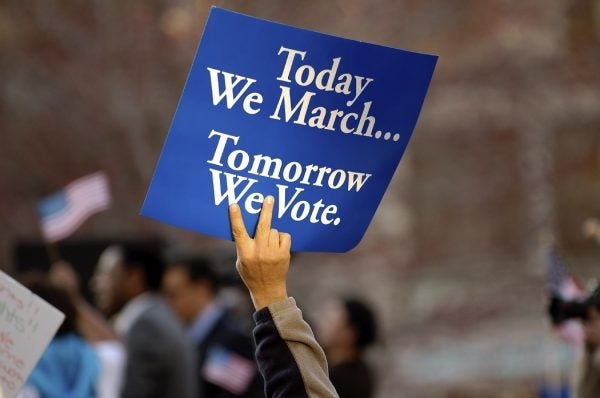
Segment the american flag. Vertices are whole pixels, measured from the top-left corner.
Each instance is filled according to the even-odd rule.
[[[552,245],[549,249],[548,256],[548,262],[547,287],[549,292],[552,296],[556,296],[566,301],[573,301],[584,299],[586,294],[585,290],[579,282],[568,273],[567,266],[560,253],[559,249],[556,245]],[[555,331],[559,337],[571,343],[578,345],[582,344],[584,340],[584,333],[581,323],[573,320],[569,320],[556,327]]]
[[[216,346],[209,349],[207,355],[207,359],[203,367],[203,376],[205,380],[222,388],[236,395],[240,395],[246,391],[253,378],[256,373],[256,367],[253,362],[221,346]]]
[[[107,178],[104,172],[99,171],[95,173],[82,177],[70,183],[63,189],[39,201],[38,208],[43,236],[49,242],[54,242],[63,239],[73,233],[88,217],[109,207],[111,203],[111,197]]]
[[[552,245],[549,249],[548,274],[548,289],[552,294],[561,298],[564,300],[577,300],[585,297],[585,291],[579,282],[568,273],[567,266],[560,253],[559,249],[556,245]]]

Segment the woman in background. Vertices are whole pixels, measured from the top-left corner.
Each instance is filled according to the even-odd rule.
[[[50,284],[42,280],[36,280],[26,281],[25,285],[34,293],[65,314],[65,319],[29,377],[24,388],[17,398],[95,398],[97,382],[100,374],[100,363],[92,347],[76,332],[77,311],[71,296],[65,290]]]

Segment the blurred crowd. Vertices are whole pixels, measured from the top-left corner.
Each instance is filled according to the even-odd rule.
[[[18,398],[212,397],[264,397],[264,386],[254,358],[255,346],[252,336],[252,305],[247,291],[239,284],[229,282],[218,272],[208,256],[181,257],[164,262],[160,253],[121,245],[106,247],[98,260],[94,274],[89,283],[94,299],[92,304],[84,299],[76,266],[63,261],[56,261],[47,273],[32,272],[21,275],[20,279],[28,288],[64,313],[66,319],[27,381]],[[341,397],[374,397],[376,382],[375,373],[363,354],[377,338],[377,323],[374,313],[366,303],[353,297],[335,297],[324,303],[313,326],[320,342],[327,353],[330,377]],[[241,287],[243,294],[230,294]]]
[[[39,236],[36,200],[77,176],[101,168],[111,177],[115,203],[112,210],[82,231],[78,238],[163,236],[187,250],[202,242],[137,215],[196,48],[211,3],[244,13],[345,37],[440,55],[440,62],[420,120],[405,158],[359,250],[344,257],[305,257],[303,270],[295,275],[298,296],[313,305],[331,287],[363,288],[385,321],[386,352],[373,351],[370,344],[377,337],[377,322],[350,298],[336,297],[323,306],[313,325],[328,355],[331,377],[342,396],[369,397],[367,390],[380,397],[441,398],[573,398],[561,385],[576,389],[576,398],[600,398],[598,316],[593,304],[574,321],[582,331],[576,366],[556,358],[563,353],[551,335],[538,300],[541,264],[537,261],[539,236],[549,229],[556,232],[587,278],[598,274],[598,249],[580,239],[580,221],[591,214],[600,214],[600,0],[527,1],[384,1],[310,2],[177,0],[61,2],[7,0],[0,2],[0,159],[2,200],[0,204],[0,258],[5,266],[12,242]],[[242,396],[263,388],[253,358],[252,311],[247,292],[224,286],[224,280],[205,259],[175,258],[158,267],[142,264],[140,258],[159,263],[124,246],[114,246],[101,255],[91,284],[95,299],[85,301],[88,279],[78,280],[81,264],[54,263],[49,274],[23,276],[22,281],[68,316],[21,393],[21,397],[55,397],[182,396],[191,395]],[[589,221],[585,232],[593,236],[599,225]]]
[[[28,288],[64,313],[66,318],[17,398],[208,397],[264,397],[264,386],[254,358],[255,346],[252,334],[252,304],[243,284],[229,281],[217,271],[209,256],[182,257],[163,262],[160,253],[115,244],[106,248],[98,259],[94,274],[89,283],[94,299],[92,304],[84,299],[75,265],[62,261],[55,262],[47,273],[32,272],[21,275],[21,280]],[[378,327],[375,315],[366,303],[353,297],[333,297],[321,306],[313,326],[318,339],[327,354],[330,379],[341,397],[369,398],[375,396],[377,380],[373,365],[365,357],[365,353],[377,339]],[[579,300],[554,299],[550,308],[551,319],[557,328],[566,322],[578,322],[583,331],[583,342],[572,382],[574,393],[566,389],[561,397],[600,398],[600,287],[593,292]],[[540,390],[539,397],[546,398],[558,396],[547,390]]]

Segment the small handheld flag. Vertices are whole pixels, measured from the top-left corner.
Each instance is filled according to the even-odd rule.
[[[547,286],[551,295],[557,296],[564,300],[573,300],[582,299],[585,295],[585,290],[579,281],[569,274],[564,260],[561,255],[560,251],[556,245],[552,245],[549,249],[548,256],[548,263]]]
[[[112,202],[107,177],[104,172],[101,171],[82,177],[72,182],[61,190],[40,200],[38,204],[42,232],[45,240],[49,242],[55,242],[65,238],[70,235],[82,225],[84,221],[92,215],[108,208]]]
[[[240,395],[246,391],[257,371],[253,363],[249,360],[221,346],[216,346],[209,349],[207,359],[202,370],[202,374],[205,380],[222,388],[236,395]]]
[[[567,267],[562,257],[559,249],[556,245],[552,245],[549,249],[548,255],[547,276],[547,287],[550,297],[557,297],[563,300],[571,301],[572,300],[582,300],[585,296],[585,290],[579,282],[579,281],[569,274]],[[578,322],[573,320],[569,320],[553,327],[556,335],[566,341],[576,346],[582,345],[584,338],[582,325]]]

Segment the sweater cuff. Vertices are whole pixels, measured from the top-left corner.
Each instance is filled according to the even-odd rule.
[[[286,299],[282,300],[272,303],[267,307],[265,307],[257,311],[253,314],[253,318],[256,324],[271,319],[280,313],[292,309],[296,308],[296,303],[294,297],[289,297]]]

